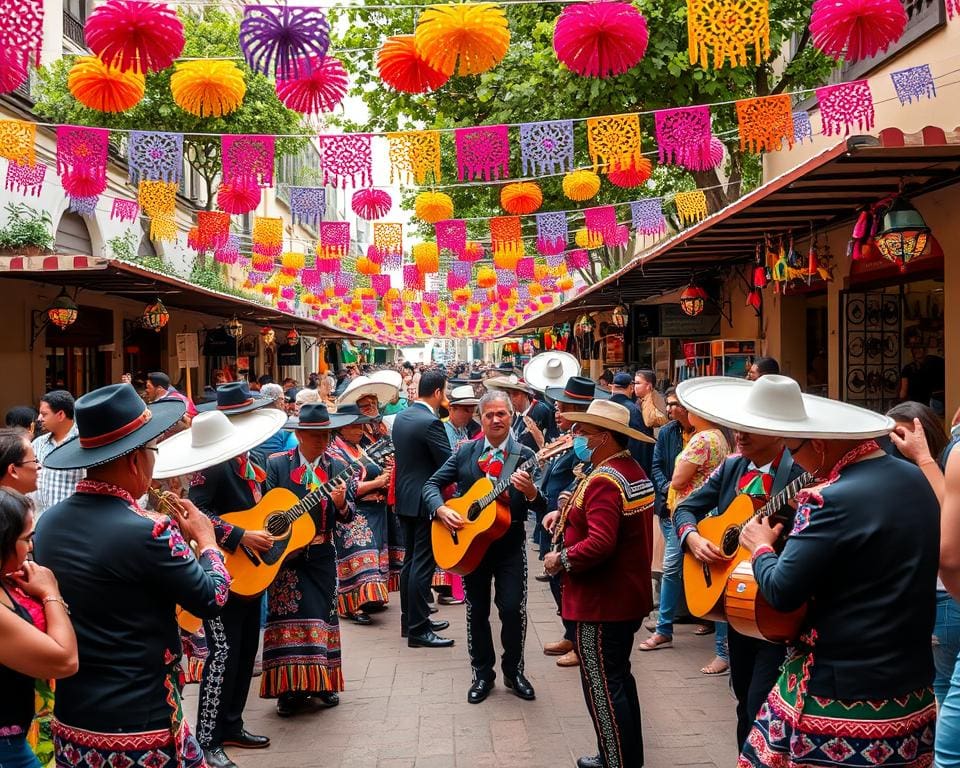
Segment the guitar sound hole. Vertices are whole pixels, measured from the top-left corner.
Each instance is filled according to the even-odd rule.
[[[265,529],[271,536],[278,537],[284,536],[287,532],[289,528],[289,524],[282,514],[276,513],[269,516],[265,523]]]
[[[740,545],[739,530],[735,528],[728,528],[724,533],[721,543],[721,550],[725,557],[729,558],[734,556],[738,550]]]
[[[476,521],[480,514],[482,510],[476,503],[471,504],[467,512],[467,519],[470,521]]]

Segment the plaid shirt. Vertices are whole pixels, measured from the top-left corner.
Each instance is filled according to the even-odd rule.
[[[52,434],[48,433],[34,439],[32,444],[35,454],[41,465],[39,472],[37,490],[33,495],[36,506],[37,521],[44,511],[70,496],[75,492],[77,482],[85,478],[85,469],[65,470],[54,470],[42,466],[46,458],[59,444],[54,443]],[[76,436],[78,431],[75,423],[63,442]]]

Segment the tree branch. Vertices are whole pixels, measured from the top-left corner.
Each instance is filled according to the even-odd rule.
[[[798,59],[809,43],[810,37],[809,26],[805,26],[802,32],[793,56],[790,62],[784,69],[784,74],[780,81],[771,89],[770,95],[777,95],[786,90],[788,86],[792,85],[794,81],[793,75],[789,73],[790,66]]]

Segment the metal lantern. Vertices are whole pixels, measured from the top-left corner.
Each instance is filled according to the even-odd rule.
[[[918,211],[902,198],[897,197],[883,216],[882,227],[875,237],[875,243],[882,256],[897,265],[903,270],[911,260],[921,255],[926,249],[931,231]]]
[[[584,336],[592,334],[594,327],[594,321],[588,314],[582,314],[577,320],[574,327],[575,336]]]
[[[146,306],[143,312],[141,320],[144,327],[152,329],[159,333],[161,329],[167,325],[171,315],[159,298],[155,302]]]
[[[62,330],[70,326],[76,321],[78,314],[78,308],[76,304],[67,294],[64,288],[47,310],[47,316],[50,322]]]
[[[286,339],[288,346],[294,346],[298,344],[300,339],[300,335],[296,329],[292,329],[286,333]]]
[[[225,331],[231,338],[238,339],[243,333],[243,326],[240,320],[239,320],[235,314],[225,325]]]
[[[706,300],[709,298],[706,292],[700,287],[691,282],[683,291],[680,296],[679,303],[682,310],[687,316],[698,316],[703,312]]]
[[[260,333],[263,340],[264,344],[268,346],[274,343],[275,339],[275,332],[273,328],[269,326],[265,326],[261,329]]]
[[[621,302],[613,309],[611,319],[613,325],[618,328],[626,328],[629,322],[629,309]]]

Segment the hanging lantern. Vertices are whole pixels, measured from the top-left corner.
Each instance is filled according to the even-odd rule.
[[[240,320],[239,320],[235,314],[224,326],[226,332],[232,339],[237,339],[243,334],[243,326]]]
[[[62,289],[62,291],[47,310],[47,316],[50,322],[62,330],[73,324],[76,320],[78,315],[78,308],[75,302],[66,294],[66,289]]]
[[[293,328],[287,332],[286,337],[286,341],[288,346],[295,346],[299,343],[300,335],[296,329]]]
[[[687,316],[698,316],[703,312],[705,303],[709,298],[705,290],[691,282],[683,291],[680,296],[679,303],[682,310]]]
[[[912,260],[920,256],[926,249],[931,231],[919,212],[902,198],[897,197],[885,213],[882,220],[882,226],[875,238],[875,243],[882,256],[900,267],[900,271],[905,271],[906,265]]]
[[[170,313],[158,297],[155,302],[146,306],[143,312],[141,320],[144,327],[149,328],[159,333],[161,329],[167,325],[170,318]]]
[[[268,346],[274,343],[275,339],[275,331],[270,325],[262,327],[260,333],[263,340],[264,344]]]
[[[613,309],[611,319],[614,326],[618,328],[626,328],[629,322],[629,309],[621,302]]]
[[[588,314],[582,314],[576,321],[574,328],[575,335],[580,336],[587,336],[592,334],[595,326],[593,319]]]

